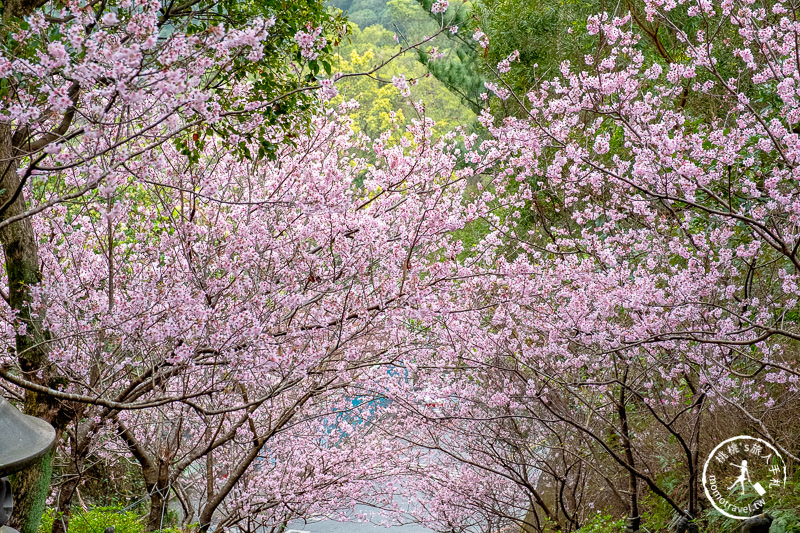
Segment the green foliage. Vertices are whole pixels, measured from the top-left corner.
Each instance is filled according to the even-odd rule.
[[[114,526],[116,533],[144,533],[144,525],[136,514],[116,506],[95,507],[83,512],[75,513],[70,520],[68,533],[102,533],[108,526]],[[43,516],[39,529],[39,533],[50,533],[54,520],[58,519],[58,513],[53,509],[48,509]],[[176,529],[165,529],[164,532],[177,533]]]
[[[769,508],[766,510],[774,519],[770,529],[770,533],[800,533],[800,472],[795,471],[793,475],[787,481],[786,487],[779,494],[779,500],[769,503]]]
[[[385,0],[353,0],[347,9],[349,21],[361,27],[384,24],[386,22],[387,10],[387,6]]]
[[[800,515],[795,509],[788,509],[784,510],[777,510],[770,513],[773,516],[774,520],[770,528],[770,533],[800,533]]]
[[[441,29],[450,26],[470,28],[471,11],[468,3],[452,0],[448,11],[443,15],[432,15],[429,11],[434,0],[332,0],[331,5],[345,12],[349,22],[362,29],[359,35],[357,30],[351,38],[351,45],[343,47],[338,53],[346,59],[350,59],[350,52],[355,49],[361,56],[371,50],[377,59],[383,59],[386,51],[397,52],[398,44],[408,47],[440,33],[415,50],[416,58],[425,68],[421,69],[405,57],[398,60],[402,69],[384,69],[380,76],[384,81],[390,77],[385,73],[397,71],[409,77],[408,71],[417,77],[429,73],[439,82],[431,81],[420,85],[435,88],[433,99],[425,99],[426,106],[439,105],[435,100],[443,99],[446,107],[465,107],[470,109],[472,113],[457,112],[470,122],[472,115],[483,108],[479,94],[485,91],[484,78],[479,72],[479,66],[475,64],[477,55],[471,42]],[[442,92],[440,88],[446,88],[461,102],[460,106]],[[443,53],[443,57],[433,60],[430,51],[433,46]],[[412,97],[419,99],[418,94],[428,91],[412,88]],[[386,116],[385,106],[376,112],[382,117]]]
[[[481,95],[485,90],[485,78],[480,73],[477,54],[468,46],[461,44],[452,49],[445,58],[433,61],[430,60],[430,55],[422,50],[418,51],[418,59],[429,70],[431,74],[453,93],[457,95],[462,101],[467,106],[475,113],[479,113],[484,106],[481,99]]]
[[[437,79],[428,75],[425,68],[417,62],[412,54],[403,54],[379,70],[375,77],[352,77],[339,82],[340,98],[345,101],[355,98],[359,103],[359,109],[352,114],[354,129],[374,137],[394,126],[402,126],[415,119],[430,118],[436,122],[435,132],[441,133],[457,126],[471,123],[474,119],[473,113],[460,103],[459,99],[445,89]],[[350,42],[338,48],[339,58],[334,67],[344,73],[364,72],[388,60],[401,50],[401,46],[393,39],[394,33],[376,24],[362,30],[352,23]],[[411,98],[405,98],[391,82],[392,77],[404,75],[410,84]],[[409,103],[421,100],[425,104],[422,114]]]
[[[409,44],[414,43],[436,32],[440,26],[439,22],[432,19],[427,11],[423,9],[413,0],[388,0],[386,3],[388,11],[389,17],[387,28],[398,32],[405,41],[404,44]]]
[[[786,487],[775,500],[769,502],[766,510],[774,519],[769,533],[800,533],[800,482],[797,472],[792,478],[788,479]],[[642,523],[651,530],[667,530],[668,525],[674,520],[674,510],[661,498],[649,494],[639,501],[643,509],[642,515],[643,519]],[[725,517],[710,506],[698,517],[698,523],[702,524],[701,531],[737,531],[742,522]],[[679,484],[680,477],[678,465],[671,465],[658,481],[660,485],[669,492],[674,492]],[[701,489],[701,498],[705,498]],[[750,503],[743,500],[742,504]]]
[[[410,43],[420,39],[426,35],[431,35],[437,30],[438,26],[413,0],[335,0],[330,4],[346,13],[348,21],[355,24],[361,28],[366,28],[373,25],[380,25],[392,32],[400,35]]]
[[[242,140],[235,151],[246,159],[273,157],[277,148],[266,141],[266,133],[271,127],[296,128],[298,113],[303,114],[310,110],[315,98],[315,94],[305,91],[293,92],[298,86],[314,84],[319,78],[329,76],[332,71],[332,53],[346,31],[346,24],[341,14],[331,12],[322,0],[303,0],[288,2],[284,0],[265,0],[240,2],[236,0],[227,0],[231,4],[228,8],[236,22],[243,25],[257,17],[275,17],[275,25],[271,29],[263,59],[257,62],[248,61],[245,57],[240,58],[242,64],[220,76],[225,81],[236,81],[247,78],[254,82],[253,89],[248,95],[249,101],[258,103],[275,102],[262,110],[263,122],[257,132],[239,131],[234,122],[217,125],[213,129],[222,136],[238,135]],[[326,43],[315,60],[309,61],[303,58],[293,36],[299,31],[307,31],[311,27],[322,27]],[[201,145],[189,142],[178,148],[194,153],[202,149]],[[257,153],[250,153],[250,148],[255,142],[259,147]],[[221,83],[221,91],[226,91],[229,83]],[[291,116],[293,121],[286,120]]]
[[[458,32],[445,34],[451,43],[439,47],[450,51],[444,59],[428,63],[425,53],[418,57],[442,83],[476,112],[487,105],[479,96],[486,91],[484,81],[498,82],[499,75],[503,83],[521,98],[543,80],[560,76],[559,68],[563,60],[590,71],[594,68],[585,64],[585,56],[601,56],[608,48],[600,39],[587,34],[586,25],[587,16],[604,11],[614,11],[613,15],[621,16],[630,10],[633,14],[632,26],[642,37],[638,45],[648,62],[657,62],[666,68],[671,63],[689,62],[685,43],[680,40],[671,26],[648,22],[642,1],[629,0],[615,8],[596,0],[543,0],[535,2],[524,0],[476,0],[463,5],[453,3],[444,16],[429,13],[433,0],[416,0],[421,8],[437,26],[458,26]],[[687,81],[685,94],[676,100],[676,106],[693,110],[705,122],[721,111],[709,94],[692,90]],[[489,106],[494,117],[521,116],[526,113],[513,97],[503,100],[491,96]],[[670,14],[676,27],[690,34],[699,29],[700,20],[696,17],[689,17],[676,10]],[[736,77],[742,65],[738,59],[730,57],[717,64],[724,77]],[[495,66],[515,51],[519,52],[518,62],[512,63],[509,73],[499,74]],[[766,95],[753,95],[752,101],[762,98],[765,107],[781,105],[773,91],[766,91]],[[479,47],[471,36],[478,29],[487,35],[490,44],[486,50]],[[734,33],[718,37],[735,43],[740,38]]]
[[[645,497],[640,500],[640,506],[644,509],[641,513],[642,517],[642,524],[650,529],[654,529],[662,528],[666,530],[668,525],[672,522],[675,516],[675,510],[663,499],[649,492]],[[676,485],[677,473],[672,473],[672,475],[667,477],[666,481],[674,487]],[[659,482],[663,481],[659,478]]]
[[[486,92],[484,81],[497,81],[496,65],[515,51],[519,51],[519,59],[508,73],[502,75],[502,81],[518,95],[522,96],[543,78],[558,75],[559,64],[565,60],[580,61],[590,49],[592,41],[586,38],[585,21],[589,15],[600,10],[600,4],[591,0],[546,0],[534,2],[523,0],[476,0],[470,4],[470,9],[454,16],[452,24],[459,27],[459,32],[451,36],[458,61],[451,64],[434,65],[430,71],[451,89],[469,101],[473,109],[486,107],[479,94]],[[525,114],[514,99],[501,100],[491,97],[490,109],[496,117]],[[489,47],[485,50],[478,47],[471,35],[479,29],[489,37]],[[417,0],[421,5],[430,7],[431,0]]]
[[[203,147],[202,140],[206,133],[217,133],[224,137],[236,135],[243,140],[233,149],[236,154],[246,159],[274,157],[276,148],[265,141],[267,131],[273,127],[297,128],[297,117],[310,112],[316,96],[310,91],[295,91],[299,87],[312,85],[320,78],[331,75],[331,56],[335,46],[342,38],[346,25],[342,15],[330,12],[323,0],[298,0],[289,2],[285,0],[204,0],[192,5],[191,15],[175,16],[172,23],[167,25],[168,30],[180,27],[191,34],[206,32],[213,25],[222,24],[227,28],[243,28],[259,18],[265,19],[274,18],[276,24],[268,30],[270,38],[265,42],[264,56],[256,62],[243,55],[234,56],[233,64],[205,75],[212,81],[227,111],[243,111],[246,104],[234,104],[230,96],[230,88],[234,83],[249,80],[253,87],[248,93],[248,100],[259,104],[272,103],[259,109],[264,121],[256,131],[240,131],[235,120],[218,123],[208,127],[208,131],[192,132],[193,138],[176,140],[177,148],[192,162],[196,162]],[[299,31],[307,31],[313,27],[322,27],[326,44],[319,52],[319,57],[310,61],[303,58],[293,36]],[[258,154],[249,152],[253,144],[259,145]],[[248,116],[244,113],[238,120],[246,121]]]
[[[419,7],[435,24],[437,28],[444,27],[449,29],[444,34],[440,47],[448,51],[444,58],[433,61],[429,61],[429,55],[420,49],[418,59],[442,84],[455,94],[475,113],[479,113],[485,106],[481,96],[485,91],[486,78],[482,70],[482,56],[485,52],[478,49],[471,36],[475,29],[474,2],[450,2],[450,6],[444,14],[431,14],[433,0],[416,0]]]
[[[576,533],[605,533],[617,531],[622,531],[625,523],[624,519],[614,519],[611,515],[600,513],[598,513],[581,527]]]

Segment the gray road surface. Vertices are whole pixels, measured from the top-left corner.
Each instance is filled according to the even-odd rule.
[[[434,533],[432,530],[415,524],[411,524],[402,526],[384,527],[362,522],[342,522],[331,520],[320,520],[307,523],[300,521],[289,525],[286,533]],[[361,508],[357,505],[357,510],[368,511],[366,508]]]
[[[304,524],[301,523],[290,525],[285,533],[433,533],[432,530],[416,525],[397,526],[386,528],[367,523],[360,523],[329,521],[321,521],[319,522]]]

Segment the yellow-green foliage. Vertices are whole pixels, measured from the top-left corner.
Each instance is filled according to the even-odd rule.
[[[352,115],[355,129],[370,136],[376,136],[391,127],[393,122],[402,126],[424,116],[436,122],[435,133],[443,133],[458,125],[471,124],[475,115],[467,108],[434,77],[427,75],[427,70],[418,62],[414,53],[410,52],[397,58],[376,73],[373,78],[355,77],[342,80],[338,85],[340,92],[339,99],[346,100],[356,99],[361,106]],[[364,72],[389,59],[400,51],[401,46],[395,42],[393,33],[381,26],[373,25],[362,30],[353,24],[350,42],[339,47],[337,64],[335,70],[345,73]],[[411,101],[424,103],[424,115],[420,115],[409,102],[391,82],[392,78],[403,74],[411,84]]]
[[[69,533],[103,533],[107,527],[114,526],[116,533],[144,533],[144,525],[136,514],[130,511],[124,511],[118,507],[95,507],[85,512],[78,512],[73,515],[69,524]],[[39,533],[51,533],[53,521],[58,519],[58,513],[53,509],[48,509],[45,513],[40,524]]]

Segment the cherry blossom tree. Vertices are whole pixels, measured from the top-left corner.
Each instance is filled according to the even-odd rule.
[[[249,278],[251,291],[262,291],[261,299],[250,303],[277,313],[279,305],[273,290],[288,298],[284,326],[246,325],[265,313],[248,316],[242,308],[213,313],[225,290],[237,290],[214,264],[226,257],[246,270],[244,257],[255,261],[253,233],[237,222],[253,218],[248,210],[276,206],[291,210],[297,195],[325,196],[308,182],[293,191],[279,190],[281,183],[297,183],[287,177],[248,184],[275,190],[251,189],[240,178],[256,171],[255,162],[294,152],[294,165],[304,165],[332,148],[307,145],[298,152],[298,133],[306,130],[317,87],[327,99],[336,93],[329,77],[328,56],[343,30],[320,2],[189,2],[13,2],[3,7],[1,140],[4,167],[0,195],[0,234],[6,261],[4,383],[24,388],[24,410],[52,422],[59,436],[69,426],[76,472],[98,433],[111,421],[119,424],[123,411],[157,408],[178,400],[207,416],[248,410],[277,392],[259,388],[260,396],[215,403],[225,388],[219,370],[256,355],[252,346],[226,344],[257,334],[294,343],[292,329],[314,306],[277,288],[288,276],[288,265],[264,264],[273,273]],[[51,473],[51,455],[16,477],[17,511],[14,524],[26,533],[36,531]],[[365,316],[348,312],[355,296],[346,297],[329,322],[303,326],[306,338],[285,349],[320,350],[325,330]],[[305,221],[301,213],[275,212],[277,218],[252,225],[278,241],[292,223]],[[292,260],[306,269],[298,279],[304,293],[322,281],[312,259],[293,248]],[[216,206],[239,206],[243,213],[212,214],[196,207],[199,198]],[[322,242],[312,223],[293,243]],[[347,181],[326,192],[351,198]],[[225,256],[214,241],[227,238],[237,232]],[[362,314],[382,310],[387,303],[376,297]],[[67,511],[73,489],[66,485],[59,507]],[[337,257],[331,259],[335,286],[342,276]],[[165,283],[165,273],[190,276],[176,283]],[[337,239],[334,219],[328,219],[327,237]],[[315,244],[316,252],[340,253],[335,247]],[[234,363],[219,351],[222,345],[235,352]],[[233,225],[208,231],[221,217]],[[225,334],[207,320],[227,322]],[[316,368],[312,357],[295,371]],[[201,181],[200,161],[221,171],[207,169]],[[333,143],[337,133],[316,137]],[[349,233],[338,242],[360,241]],[[294,377],[281,376],[285,384],[296,385]],[[321,212],[328,202],[313,206]]]
[[[191,0],[187,2],[11,2],[2,7],[2,120],[0,140],[3,162],[0,234],[5,254],[8,289],[6,297],[10,312],[5,339],[17,355],[11,364],[41,389],[26,388],[25,410],[52,422],[60,433],[69,416],[45,389],[58,387],[60,377],[52,373],[49,354],[50,333],[41,325],[45,315],[31,313],[31,291],[41,279],[40,235],[35,234],[31,216],[102,187],[113,187],[127,162],[166,142],[177,141],[190,157],[198,151],[185,141],[215,131],[236,132],[241,113],[261,110],[262,122],[237,132],[246,139],[262,139],[265,128],[285,114],[278,105],[303,105],[301,70],[292,67],[291,54],[301,54],[292,30],[297,24],[311,24],[329,31],[332,22],[318,2],[300,2],[279,13],[270,3],[205,2]],[[16,476],[18,516],[39,516],[43,499],[40,480],[49,479],[49,457],[38,467]],[[331,50],[323,38],[315,44],[321,53]],[[34,532],[37,518],[21,529]],[[255,144],[261,151],[269,151],[271,146]]]
[[[560,74],[544,80],[522,99],[498,81],[495,98],[517,98],[528,116],[496,124],[485,114],[488,137],[465,154],[465,162],[494,161],[476,180],[462,209],[464,230],[453,235],[449,248],[462,255],[461,262],[430,265],[431,276],[437,279],[438,297],[416,310],[420,328],[426,330],[428,349],[414,361],[419,389],[396,389],[397,403],[417,408],[421,392],[448,398],[438,415],[417,415],[428,427],[415,441],[467,466],[472,475],[464,485],[479,486],[474,475],[497,480],[482,502],[498,501],[495,518],[522,509],[510,519],[522,522],[526,508],[552,521],[564,498],[555,494],[538,502],[522,476],[532,469],[541,472],[539,490],[565,473],[552,472],[562,453],[586,469],[593,464],[593,484],[626,509],[629,530],[640,530],[641,497],[648,492],[691,520],[697,518],[704,505],[699,495],[699,463],[717,438],[748,430],[771,440],[786,457],[797,460],[796,428],[781,424],[798,400],[797,319],[798,227],[796,171],[798,49],[793,5],[783,2],[645,2],[649,22],[670,28],[685,45],[687,59],[682,62],[644,57],[630,15],[601,13],[588,19],[588,31],[598,39],[597,52],[579,65],[563,62]],[[683,480],[679,490],[670,490],[654,457],[664,453]],[[589,509],[563,507],[557,522],[563,530],[579,528]],[[711,119],[686,104],[686,86],[715,102]],[[451,492],[450,506],[438,508],[443,521],[464,503],[464,489]],[[524,428],[521,441],[505,444],[520,432],[509,418]],[[519,485],[513,498],[508,496],[508,481]],[[715,426],[714,419],[727,420],[728,427]],[[537,454],[524,447],[542,443]],[[541,529],[541,520],[527,523]],[[675,23],[688,18],[694,25]]]
[[[307,482],[297,512],[311,504],[314,486],[329,491],[364,476],[329,473],[333,480],[323,483],[326,455],[345,454],[341,463],[367,470],[374,462],[353,459],[353,448],[324,446],[293,451],[290,433],[341,410],[341,404],[369,367],[389,365],[413,333],[405,333],[405,310],[431,288],[415,268],[436,251],[457,220],[451,216],[462,195],[464,180],[452,173],[456,158],[432,143],[430,123],[417,123],[400,144],[368,146],[333,109],[313,120],[310,135],[296,135],[273,127],[269,141],[280,147],[276,158],[246,161],[231,153],[225,141],[208,136],[201,159],[187,158],[176,145],[164,143],[124,162],[123,171],[94,189],[32,217],[33,231],[48,238],[39,253],[45,278],[31,290],[32,308],[48,335],[50,370],[59,376],[58,387],[44,388],[23,374],[7,371],[3,376],[14,384],[50,395],[57,402],[81,405],[76,440],[102,434],[108,448],[137,459],[152,503],[147,528],[160,529],[165,499],[200,463],[206,480],[198,514],[202,530],[210,528],[218,510],[226,509],[222,524],[267,519],[241,514],[257,507],[234,507],[230,498],[262,497],[264,513],[271,513],[269,489],[306,471]],[[270,457],[289,462],[279,479],[264,479]],[[70,499],[58,497],[61,511],[68,514]],[[359,448],[368,456],[375,453],[375,446]]]

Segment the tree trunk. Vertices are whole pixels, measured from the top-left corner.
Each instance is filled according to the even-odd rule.
[[[690,472],[689,481],[689,513],[692,518],[697,518],[699,511],[699,503],[698,499],[699,485],[699,463],[700,455],[699,451],[700,435],[702,428],[703,406],[706,394],[701,392],[699,397],[695,403],[693,410],[695,417],[695,422],[692,435],[690,435],[690,447],[689,468]],[[688,378],[687,381],[695,394],[698,393],[691,382]]]
[[[51,533],[67,533],[71,517],[71,510],[72,500],[80,481],[80,476],[75,472],[75,476],[61,485],[56,507],[56,515],[52,526]]]
[[[16,346],[18,362],[26,378],[49,385],[46,367],[48,358],[47,333],[42,326],[42,317],[32,317],[30,307],[30,288],[41,281],[37,243],[30,219],[23,219],[0,229],[0,240],[2,244],[9,287],[8,293],[10,306],[18,313],[18,332],[16,336]],[[27,469],[13,476],[12,485],[15,497],[15,506],[10,525],[23,533],[36,533],[49,491],[52,469],[53,452],[51,451]],[[0,205],[4,205],[16,191],[20,182],[17,172],[17,153],[13,145],[11,127],[7,124],[0,124],[0,169],[2,173],[0,180]],[[27,414],[39,417],[53,424],[57,433],[57,441],[60,436],[59,411],[58,405],[48,396],[30,391],[26,391],[23,411]],[[25,211],[25,195],[21,194],[0,216],[1,221]]]
[[[166,515],[166,510],[169,500],[169,493],[170,485],[168,477],[168,467],[160,464],[156,475],[147,480],[146,487],[150,494],[150,508],[146,523],[146,531],[151,532],[163,529]]]
[[[25,218],[0,229],[0,243],[3,249],[8,283],[9,306],[18,314],[18,327],[15,341],[18,363],[26,378],[50,386],[46,365],[48,361],[47,333],[42,327],[42,316],[32,317],[30,310],[30,288],[41,281],[40,263],[36,238],[30,220]],[[15,501],[14,510],[9,525],[23,533],[36,533],[43,513],[51,482],[53,457],[55,452],[51,450],[25,470],[14,475],[11,480]],[[25,198],[22,192],[10,203],[20,185],[20,179],[17,173],[20,153],[14,143],[12,125],[6,122],[0,122],[0,206],[4,206],[0,222],[24,212],[26,204]],[[58,404],[46,395],[26,391],[23,411],[27,414],[41,418],[51,423],[56,428],[56,443],[60,438],[64,423],[56,420],[61,417]],[[2,2],[2,24],[0,28],[0,40],[7,41],[12,21],[32,14],[39,4],[34,0],[10,0]]]
[[[45,510],[46,500],[49,493],[52,470],[53,457],[55,452],[51,448],[37,463],[13,476],[12,485],[14,496],[14,509],[9,525],[22,533],[37,533],[41,518]]]
[[[256,433],[253,429],[254,437],[249,450],[236,466],[226,470],[227,480],[213,495],[209,494],[206,502],[200,512],[198,533],[209,533],[213,516],[217,509],[256,459],[266,442],[291,421],[295,416],[298,410],[304,406],[306,402],[316,395],[325,390],[334,380],[332,379],[323,384],[318,384],[310,389],[289,408],[285,409],[268,433],[260,437],[256,437]]]
[[[627,366],[625,369],[621,387],[618,408],[618,413],[620,420],[620,430],[621,441],[626,461],[630,467],[635,468],[635,460],[633,454],[630,438],[630,433],[627,415],[625,390],[628,372]],[[626,528],[626,533],[635,533],[640,531],[641,521],[638,505],[638,478],[631,472],[629,472],[629,507]]]
[[[72,445],[70,465],[66,473],[69,477],[60,486],[56,503],[56,517],[53,522],[51,533],[67,533],[71,517],[71,510],[73,498],[76,494],[82,478],[84,461],[88,450],[89,443],[88,438],[82,436],[81,428],[77,426],[74,437],[70,439]]]

